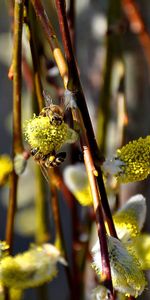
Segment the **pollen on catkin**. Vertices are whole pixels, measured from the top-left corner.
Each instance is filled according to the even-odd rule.
[[[25,121],[24,128],[24,133],[26,141],[28,142],[31,147],[32,148],[36,148],[45,155],[49,153],[54,150],[58,152],[63,145],[63,144],[68,143],[75,142],[76,139],[77,141],[77,136],[75,132],[64,122],[62,122],[59,126],[50,124],[50,122],[49,117],[42,116],[38,116],[34,115],[31,119]]]
[[[137,194],[129,199],[114,215],[113,218],[119,239],[126,240],[134,237],[138,235],[139,235],[141,229],[142,229],[146,216],[146,199],[141,194]]]
[[[120,149],[117,150],[117,156],[120,160],[124,162],[126,164],[121,167],[123,172],[117,176],[118,180],[120,180],[123,182],[130,182],[142,180],[146,178],[150,173],[150,136],[145,137],[147,138],[140,138],[137,140],[132,141],[127,144]]]
[[[129,253],[123,244],[117,239],[110,236],[108,236],[108,248],[110,263],[112,279],[112,284],[113,282],[114,289],[126,295],[127,296],[132,295],[130,296],[136,297],[142,293],[145,287],[146,283],[146,282],[144,274],[140,268],[140,265],[135,257]],[[98,240],[92,250],[93,262],[94,260],[93,265],[92,265],[98,275],[101,275],[102,271],[102,261],[99,243],[99,241]]]
[[[150,268],[150,235],[148,234],[140,234],[140,235],[130,240],[125,244],[128,251],[136,257],[140,264],[140,268],[143,270],[149,270]]]
[[[4,185],[7,182],[9,174],[12,172],[13,166],[12,162],[9,156],[5,154],[3,155],[1,155],[0,158],[0,185]]]
[[[51,281],[57,274],[57,261],[63,262],[63,257],[61,261],[60,251],[57,248],[50,244],[44,244],[41,246],[35,246],[23,253],[17,255],[13,257],[12,256],[8,256],[2,259],[0,265],[0,282],[5,286],[10,288],[12,287],[18,289],[24,289],[38,286],[48,281]]]
[[[144,180],[150,173],[150,136],[145,137],[147,138],[141,138],[141,137],[137,140],[130,141],[130,142],[121,148],[116,151],[116,155],[112,158],[110,159],[106,159],[106,160],[103,165],[104,173],[105,171],[107,172],[114,175],[120,183],[125,183],[139,181]]]

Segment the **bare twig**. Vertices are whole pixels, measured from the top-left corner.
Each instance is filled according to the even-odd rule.
[[[64,238],[64,234],[62,229],[60,212],[59,207],[58,199],[57,190],[53,182],[50,182],[51,192],[51,200],[53,213],[56,230],[56,232],[55,245],[60,248],[60,250],[64,252],[64,256],[67,262],[69,261],[68,259],[68,255]],[[78,290],[75,289],[75,287],[71,270],[70,266],[68,265],[65,269],[69,287],[70,289],[71,299],[74,300],[78,299]],[[49,174],[52,174],[52,171],[50,171]]]
[[[39,58],[38,57],[37,48],[35,38],[35,23],[34,25],[35,19],[35,15],[31,3],[29,2],[27,9],[28,14],[27,17],[27,23],[29,31],[29,40],[31,52],[32,59],[33,65],[33,74],[35,90],[37,98],[39,111],[41,111],[44,105],[43,96],[43,91],[42,84],[40,76]]]
[[[24,0],[16,0],[14,7],[14,18],[13,35],[14,33],[13,41],[14,45],[13,56],[13,61],[12,65],[13,71],[13,158],[18,153],[23,152],[22,137],[21,130],[21,54],[22,56],[21,47],[22,32],[23,18],[23,10]],[[12,254],[13,241],[14,219],[15,215],[17,199],[17,189],[18,177],[13,168],[13,170],[10,176],[9,204],[8,208],[6,224],[6,238],[5,236],[6,241],[9,246],[9,254]],[[5,287],[5,300],[9,300],[10,298],[9,294],[9,290]],[[11,0],[11,4],[13,3]]]
[[[35,199],[36,217],[36,236],[35,234],[36,243],[41,244],[48,241],[49,240],[48,223],[47,225],[46,214],[46,209],[45,196],[45,192],[44,179],[39,168],[39,166],[36,166],[35,173],[36,171],[36,195]]]
[[[71,41],[73,49],[75,50],[75,2],[76,2],[75,0],[71,0],[69,4],[68,12],[67,13],[67,17],[69,29]]]
[[[14,170],[10,176],[10,182],[9,199],[9,203],[7,215],[6,230],[6,241],[9,246],[10,246],[9,251],[10,255],[12,252],[13,240],[13,236],[14,220],[16,208],[17,194],[17,189],[18,177],[15,173]]]
[[[98,185],[97,182],[97,172],[95,168],[88,141],[86,134],[85,128],[83,123],[81,115],[78,109],[74,109],[73,112],[73,118],[75,122],[79,124],[80,130],[80,141],[84,157],[84,160],[86,168],[92,195],[94,208],[96,219],[97,228],[100,245],[102,260],[102,271],[101,278],[103,282],[111,292],[110,297],[110,299],[114,299],[113,294],[113,288],[112,286],[111,275],[109,257],[107,245],[107,240],[105,227],[103,214],[101,202]]]
[[[64,195],[67,206],[71,209],[73,208],[72,203],[72,196],[73,196],[71,192],[68,189],[63,180],[63,179],[57,170],[54,170],[56,171],[51,174],[51,179],[56,188],[60,190],[63,194]]]
[[[13,104],[14,102],[13,111],[13,126],[14,150],[14,154],[19,153],[17,152],[21,153],[23,150],[22,140],[21,121],[21,83],[22,74],[21,70],[22,54],[22,45],[21,47],[22,39],[22,35],[23,15],[23,8],[24,0],[20,1],[21,0],[17,0],[15,1],[14,16],[14,39],[13,44],[14,42],[13,59]]]
[[[23,54],[22,57],[22,71],[24,79],[26,83],[28,89],[29,89],[32,93],[34,89],[33,74],[31,68],[28,63],[25,56]]]
[[[60,73],[64,83],[64,86],[67,87],[68,81],[68,67],[66,63],[65,59],[59,45],[55,32],[50,22],[42,4],[40,0],[31,0],[32,3],[34,7],[36,14],[40,21],[45,33],[49,43],[54,57],[58,67]]]
[[[112,79],[113,65],[116,58],[118,59],[122,56],[121,41],[121,33],[119,28],[118,27],[120,22],[119,21],[121,17],[121,7],[120,0],[115,0],[117,1],[110,0],[109,2],[108,13],[108,25],[107,40],[106,55],[103,76],[103,84],[101,89],[99,105],[98,117],[98,121],[97,128],[99,129],[97,133],[98,141],[101,150],[104,154],[106,153],[107,141],[106,136],[107,138],[107,132],[109,121],[111,108],[110,107],[111,103],[112,91]],[[115,30],[111,32],[111,28],[113,28],[114,26]]]
[[[146,28],[143,20],[139,10],[138,6],[134,0],[122,0],[122,6],[130,25],[130,27],[133,33],[137,34],[137,36],[142,47],[147,61],[150,67],[150,36]]]
[[[70,38],[68,26],[66,17],[65,6],[64,1],[59,1],[56,0],[57,9],[58,13],[61,33],[66,57],[69,69],[70,73],[71,72],[69,80],[68,86],[71,91],[73,91],[73,95],[80,110],[82,115],[84,126],[86,129],[86,133],[90,147],[94,163],[98,172],[98,176],[97,178],[98,184],[100,188],[101,198],[103,207],[110,231],[110,233],[114,236],[116,236],[116,232],[114,226],[108,202],[102,177],[101,169],[100,168],[99,151],[96,141],[92,125],[88,111],[85,98],[82,89],[76,65],[72,48]]]
[[[21,68],[22,55],[21,48],[22,30],[23,20],[23,9],[24,1],[16,0],[14,10],[14,39],[13,44],[14,42],[13,59],[13,75],[14,73],[13,80],[13,157],[18,153],[22,153],[23,151],[22,139],[21,124]],[[11,176],[9,203],[7,219],[6,230],[6,240],[10,247],[10,254],[12,249],[13,234],[14,218],[16,206],[17,194],[17,185],[18,177],[13,169]]]

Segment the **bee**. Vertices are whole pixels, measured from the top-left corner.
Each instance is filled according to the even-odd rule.
[[[45,164],[43,165],[48,168],[52,168],[58,166],[65,160],[66,156],[66,152],[55,153],[54,151],[45,155],[41,152],[37,149],[39,148],[35,148],[30,150],[31,154],[37,162],[41,165]]]
[[[64,118],[64,114],[66,109],[62,102],[61,105],[61,106],[54,104],[53,105],[52,98],[44,91],[43,90],[44,100],[45,98],[46,107],[43,108],[39,115],[47,117],[49,117],[50,123],[52,125],[56,126],[60,126],[62,123]]]
[[[60,166],[61,163],[63,163],[66,157],[66,152],[61,152],[57,153],[54,149],[50,151],[51,152],[44,154],[38,147],[36,148],[31,148],[31,154],[36,162],[39,164],[42,172],[47,181],[49,181],[47,170],[48,168],[52,168]],[[68,102],[66,106],[64,102],[59,105],[53,104],[51,97],[44,91],[43,93],[45,101],[46,106],[43,108],[39,115],[40,116],[44,117],[48,117],[49,119],[50,126],[54,126],[56,128],[60,126],[61,130],[61,126],[64,121],[64,115],[66,110],[68,106]],[[76,134],[70,127],[68,130],[72,135]],[[69,143],[72,141],[68,141]]]

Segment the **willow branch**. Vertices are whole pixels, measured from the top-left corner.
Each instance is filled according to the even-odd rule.
[[[11,24],[11,34],[13,32],[14,20],[14,0],[9,0],[8,3],[8,10],[10,18]]]
[[[52,207],[54,219],[56,230],[56,232],[55,245],[61,249],[62,251],[62,248],[64,252],[64,256],[67,262],[68,262],[68,256],[63,232],[61,224],[61,219],[58,200],[57,190],[55,186],[52,181],[50,182],[51,192]],[[67,266],[65,269],[68,282],[70,290],[72,300],[76,300],[78,298],[77,294],[77,290],[75,290],[74,285],[73,277],[71,271],[70,266]],[[49,175],[52,175],[53,171],[49,171]]]
[[[32,3],[37,16],[41,24],[46,35],[48,41],[55,60],[58,67],[59,71],[64,83],[64,86],[67,87],[68,81],[68,67],[60,47],[54,30],[49,20],[45,10],[40,0],[31,0]]]
[[[35,236],[37,244],[41,244],[48,241],[49,240],[48,225],[46,219],[46,208],[45,197],[45,193],[44,180],[39,168],[39,166],[36,166],[35,173],[36,171],[36,195],[35,199],[36,215],[36,238]]]
[[[17,191],[18,177],[14,171],[13,171],[11,175],[10,176],[10,183],[9,198],[9,202],[7,215],[6,228],[6,238],[5,236],[6,241],[9,246],[9,254],[13,253],[12,252],[13,242],[13,238],[14,220],[16,208],[17,196]]]
[[[21,49],[22,29],[23,21],[23,9],[24,1],[16,0],[14,10],[14,37],[13,44],[14,42],[13,58],[13,71],[14,75],[13,80],[13,157],[18,153],[23,151],[22,139],[21,126],[21,63],[22,57],[21,59],[22,54]],[[13,169],[13,171],[11,175],[10,188],[9,203],[7,219],[6,230],[6,241],[10,246],[10,252],[11,254],[12,247],[13,237],[14,217],[16,208],[17,194],[17,185],[18,177]]]
[[[76,2],[75,0],[71,0],[69,4],[68,12],[67,13],[67,17],[69,29],[71,41],[73,49],[75,50],[75,2]]]
[[[72,200],[73,195],[72,194],[68,189],[64,182],[62,177],[57,170],[54,170],[56,171],[51,174],[51,179],[56,188],[60,190],[63,194],[65,198],[66,203],[69,208],[70,209],[72,210],[73,209]]]
[[[125,144],[126,128],[128,124],[128,117],[127,110],[126,99],[124,86],[125,84],[125,78],[124,74],[123,74],[120,79],[119,88],[118,87],[117,98],[117,103],[118,109],[117,107],[118,115],[117,123],[118,131],[118,135],[117,148],[120,148]]]
[[[98,120],[97,128],[99,129],[97,133],[98,139],[98,143],[102,152],[106,154],[106,145],[107,147],[106,141],[108,125],[109,124],[110,112],[111,108],[110,108],[112,93],[112,88],[113,66],[116,59],[122,59],[122,58],[121,35],[119,21],[121,17],[121,7],[120,0],[115,0],[117,1],[110,0],[109,2],[108,13],[108,28],[106,53],[105,64],[104,66],[103,83],[101,91],[99,103]],[[114,31],[113,29],[114,26]]]
[[[78,263],[78,257],[80,252],[81,254],[81,249],[86,253],[87,253],[87,248],[88,242],[84,243],[84,244],[80,241],[79,236],[80,231],[81,233],[81,225],[79,222],[79,217],[77,213],[77,207],[76,205],[77,203],[73,195],[68,189],[66,185],[64,183],[63,179],[57,170],[51,174],[51,179],[56,188],[60,190],[60,191],[63,195],[67,205],[70,210],[72,217],[72,227],[73,231],[72,233],[73,237],[72,256],[72,269],[73,285],[74,291],[76,288],[76,292],[78,295],[76,294],[76,297],[79,298],[80,292],[83,286],[84,266],[86,258],[86,255],[84,257],[81,264]]]
[[[86,134],[85,128],[83,122],[82,117],[79,110],[77,109],[73,109],[73,118],[76,123],[79,126],[80,130],[80,141],[84,157],[85,166],[86,168],[90,186],[95,214],[98,234],[100,245],[102,260],[102,273],[101,277],[103,282],[111,292],[110,297],[110,299],[114,299],[113,296],[113,290],[112,283],[110,266],[108,249],[107,244],[107,238],[105,226],[104,221],[103,211],[102,210],[101,199],[97,182],[97,172],[95,168],[90,148]]]
[[[39,59],[37,51],[37,47],[35,39],[35,33],[36,35],[35,26],[35,15],[33,9],[34,8],[30,5],[30,1],[29,3],[29,7],[27,9],[29,13],[28,14],[28,18],[27,23],[29,31],[29,40],[31,52],[33,66],[33,70],[34,74],[33,74],[35,90],[37,98],[39,111],[41,111],[44,105],[43,96],[43,91],[42,84],[40,76],[40,72]]]
[[[98,172],[97,180],[101,195],[101,199],[107,223],[108,223],[110,234],[116,237],[116,233],[112,218],[105,189],[100,166],[99,151],[95,137],[92,125],[88,111],[85,98],[82,89],[73,52],[69,32],[66,15],[65,6],[65,1],[56,0],[56,3],[59,21],[62,38],[65,52],[65,54],[69,69],[70,73],[68,88],[72,91],[77,104],[81,112],[83,120],[84,126],[86,129],[86,133],[89,145],[91,150],[91,154],[95,165]]]
[[[136,34],[142,47],[147,61],[150,67],[150,36],[145,26],[144,22],[142,18],[138,7],[135,1],[133,0],[122,0],[122,7],[125,14],[129,22],[132,32]]]
[[[15,1],[14,16],[14,38],[13,45],[14,43],[13,58],[13,132],[14,144],[13,146],[14,150],[14,154],[22,152],[23,148],[22,141],[21,120],[21,89],[22,79],[21,81],[22,75],[21,69],[22,57],[22,49],[21,45],[22,41],[22,36],[23,16],[23,7],[24,1],[18,0]]]

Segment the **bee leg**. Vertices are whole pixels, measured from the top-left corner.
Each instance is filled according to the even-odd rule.
[[[38,151],[38,148],[32,148],[30,152],[32,156],[36,155]]]
[[[46,117],[48,113],[48,108],[46,107],[45,106],[39,114],[41,116]]]

